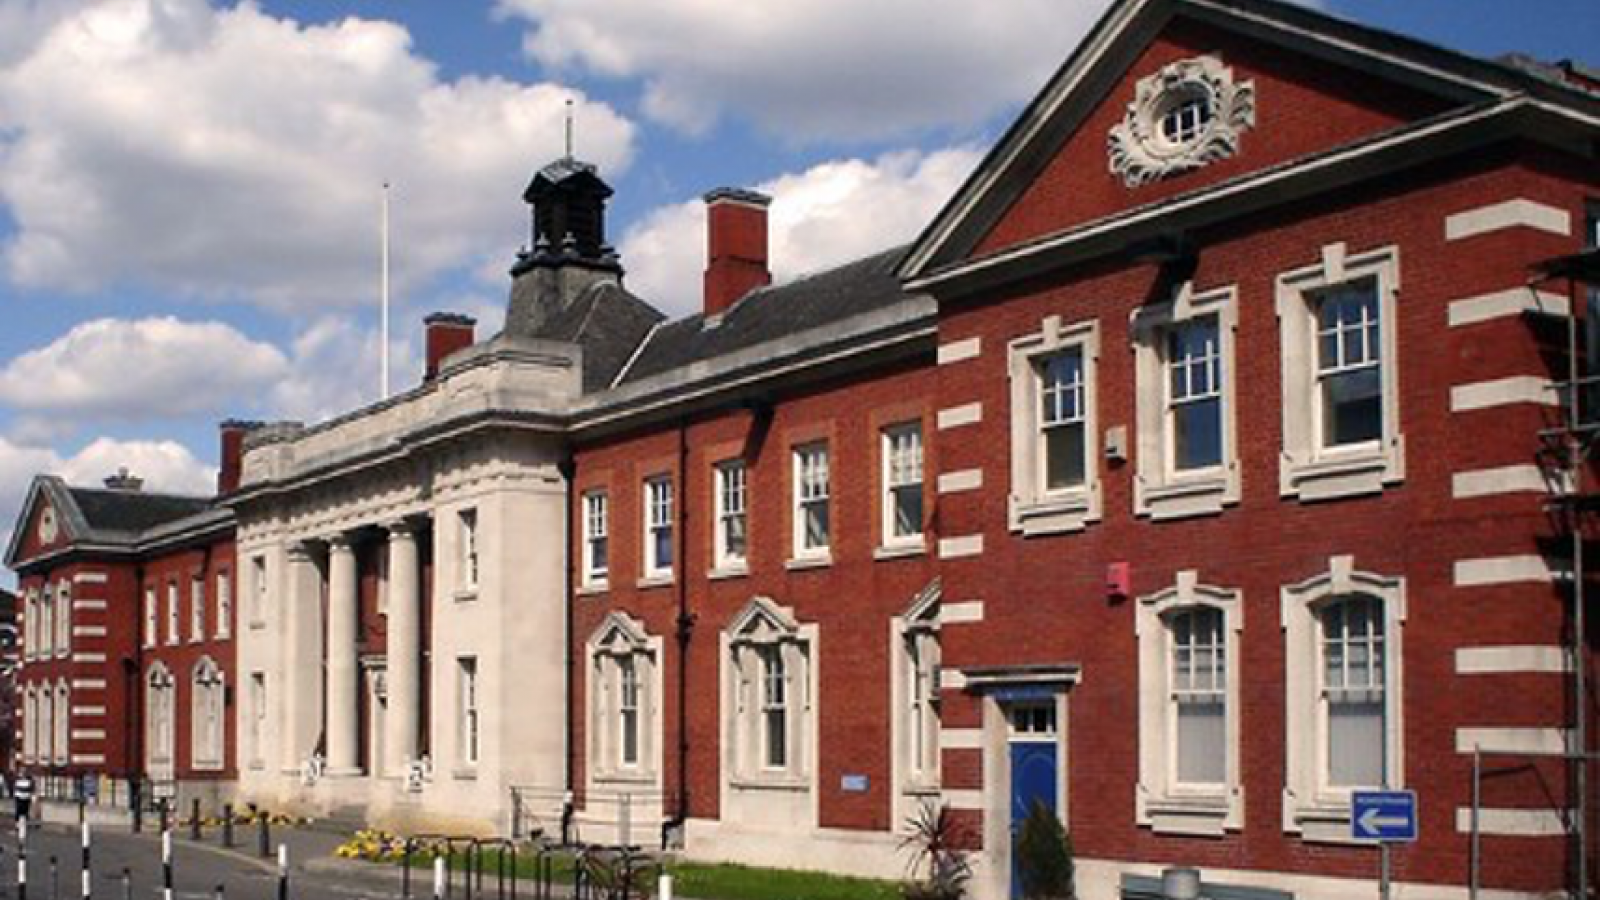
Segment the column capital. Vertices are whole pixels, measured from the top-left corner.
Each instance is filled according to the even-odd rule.
[[[353,535],[347,532],[340,532],[328,536],[326,539],[330,552],[348,552],[353,551],[355,541]]]
[[[422,521],[412,518],[401,518],[386,522],[382,526],[388,533],[391,540],[398,538],[414,538],[424,525]]]
[[[313,554],[310,541],[296,541],[288,544],[286,548],[286,554],[290,562],[308,562],[312,560]]]

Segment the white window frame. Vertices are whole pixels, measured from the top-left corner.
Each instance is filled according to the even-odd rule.
[[[1351,255],[1343,242],[1324,245],[1318,263],[1277,276],[1277,303],[1282,349],[1282,413],[1283,443],[1280,466],[1280,494],[1310,501],[1375,493],[1404,480],[1404,441],[1401,433],[1397,296],[1400,286],[1400,252],[1393,245]],[[1318,374],[1318,296],[1331,289],[1370,280],[1375,286],[1379,319],[1382,408],[1382,435],[1377,441],[1325,448],[1321,436],[1321,392]]]
[[[190,643],[202,643],[207,638],[205,577],[203,571],[193,575],[190,584],[191,589],[190,598]]]
[[[71,582],[66,579],[58,583],[54,596],[54,602],[56,606],[54,619],[55,633],[55,652],[58,657],[70,656],[72,643],[72,597]]]
[[[713,575],[739,574],[747,571],[749,546],[749,467],[741,457],[720,461],[713,467],[714,475],[713,482],[714,528]],[[730,547],[730,522],[735,519],[742,520],[744,548],[736,553]]]
[[[198,771],[219,771],[224,767],[226,743],[225,706],[226,687],[223,670],[208,655],[196,663],[191,674],[191,767]]]
[[[38,640],[38,650],[35,658],[46,658],[54,654],[54,587],[47,583],[44,587],[38,600],[38,625],[36,629],[36,636]]]
[[[481,576],[481,523],[478,508],[464,508],[457,512],[458,564],[458,590],[465,594],[473,594],[478,590]]]
[[[791,450],[792,465],[791,518],[792,522],[791,551],[793,562],[820,563],[831,560],[834,515],[832,489],[831,449],[827,440],[817,440],[795,445]],[[823,511],[823,541],[815,546],[809,543],[806,526],[808,508],[821,504]]]
[[[144,614],[143,643],[145,648],[153,648],[157,646],[159,639],[160,620],[158,587],[146,585],[144,593]]]
[[[881,497],[880,502],[880,546],[884,551],[924,549],[927,511],[925,451],[926,447],[921,421],[910,421],[893,424],[882,429],[879,436]],[[896,491],[914,489],[918,498],[919,517],[916,532],[901,535],[896,533],[898,496]],[[901,446],[900,441],[911,439],[911,446]]]
[[[1099,323],[1093,319],[1065,325],[1057,315],[1045,316],[1038,332],[1012,340],[1008,346],[1008,369],[1011,406],[1011,489],[1008,499],[1008,522],[1011,530],[1028,536],[1079,531],[1102,516],[1098,398]],[[1084,388],[1082,419],[1085,445],[1084,484],[1051,491],[1045,487],[1045,453],[1041,430],[1041,384],[1038,365],[1049,356],[1077,349],[1081,353]]]
[[[214,633],[216,639],[225,640],[231,638],[231,621],[233,613],[233,584],[231,578],[231,570],[224,569],[217,572],[215,585],[216,597],[216,619]]]
[[[24,651],[23,656],[26,661],[36,658],[39,653],[39,640],[37,632],[40,618],[39,607],[39,591],[37,587],[28,587],[25,596],[23,631]]]
[[[582,570],[582,588],[598,590],[608,586],[610,565],[609,493],[605,490],[597,489],[582,493],[582,545],[581,550]],[[604,556],[605,566],[596,565],[599,554]],[[597,542],[603,549],[603,554],[595,553]]]
[[[175,741],[176,719],[176,683],[166,665],[157,661],[147,670],[144,681],[148,717],[146,737],[146,757],[148,768],[155,774],[169,778],[175,771],[176,764]]]
[[[1132,324],[1136,379],[1137,445],[1134,490],[1135,514],[1159,520],[1214,514],[1240,501],[1241,477],[1237,451],[1235,390],[1236,374],[1237,291],[1234,285],[1195,293],[1190,282],[1179,287],[1170,302],[1143,307],[1133,313]],[[1220,391],[1222,456],[1219,465],[1201,469],[1177,470],[1174,455],[1176,433],[1172,418],[1169,339],[1176,329],[1207,319],[1215,321],[1219,347]]]
[[[39,711],[36,691],[33,685],[29,683],[23,691],[23,761],[32,764],[37,758],[38,719]]]
[[[252,769],[264,768],[266,756],[265,734],[268,717],[268,692],[267,675],[263,672],[257,671],[251,673],[250,682],[251,689],[250,708],[249,763]]]
[[[476,656],[457,657],[457,701],[458,707],[457,750],[459,764],[463,770],[472,771],[478,767],[482,756],[482,690],[481,673]]]
[[[71,706],[71,694],[68,682],[63,678],[56,683],[54,690],[53,739],[52,744],[53,751],[52,758],[55,764],[59,766],[68,764],[70,760],[71,720],[70,714]]]
[[[165,642],[167,646],[175,646],[181,644],[181,592],[176,578],[167,581],[166,636]]]
[[[1245,610],[1241,591],[1199,583],[1195,570],[1179,571],[1172,585],[1138,599],[1134,616],[1139,665],[1139,780],[1135,790],[1137,823],[1159,833],[1217,836],[1244,826],[1244,792],[1240,763],[1241,653]],[[1218,785],[1182,784],[1177,776],[1178,721],[1172,681],[1172,641],[1170,623],[1174,614],[1197,609],[1214,609],[1222,614],[1225,661],[1224,712],[1225,781]]]
[[[1327,728],[1321,694],[1322,631],[1319,612],[1328,602],[1353,595],[1369,596],[1381,603],[1384,614],[1385,650],[1385,763],[1387,784],[1371,786],[1377,788],[1397,788],[1405,785],[1403,675],[1403,630],[1406,617],[1405,578],[1387,577],[1357,570],[1352,556],[1330,557],[1327,571],[1281,590],[1281,619],[1285,637],[1286,763],[1282,826],[1286,832],[1302,834],[1307,840],[1350,842],[1350,790],[1327,785]]]
[[[721,634],[724,784],[731,790],[812,790],[817,750],[818,629],[815,624],[796,622],[792,611],[765,597],[755,597]],[[781,654],[785,684],[785,756],[782,767],[769,765],[765,737],[762,654],[773,652]]]
[[[672,579],[677,562],[676,503],[674,480],[670,475],[663,474],[645,478],[641,493],[642,501],[643,580],[647,582],[661,582]],[[665,534],[668,557],[665,561],[660,559],[658,534]]]
[[[941,663],[940,622],[942,583],[936,579],[917,594],[902,614],[891,619],[889,633],[889,657],[892,661],[890,688],[892,767],[895,788],[893,798],[896,825],[908,822],[921,806],[938,800],[941,781],[939,668]]]
[[[270,588],[269,581],[268,562],[265,556],[256,556],[251,559],[251,601],[250,618],[252,627],[260,628],[265,626]]]
[[[589,780],[591,784],[658,785],[662,770],[661,667],[664,639],[649,635],[641,622],[619,611],[609,614],[587,642],[589,677],[587,696]],[[637,755],[632,761],[625,758],[624,737],[622,676],[625,666],[631,664],[639,691],[636,699]]]

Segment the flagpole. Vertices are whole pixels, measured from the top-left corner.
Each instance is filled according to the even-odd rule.
[[[380,379],[380,399],[390,398],[390,274],[389,196],[390,184],[385,180],[382,193],[381,238],[381,274]]]

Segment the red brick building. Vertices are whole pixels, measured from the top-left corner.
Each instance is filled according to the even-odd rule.
[[[1505,771],[1482,784],[1482,885],[1543,896],[1568,884],[1577,862],[1566,810],[1577,803],[1571,661],[1569,551],[1555,541],[1540,433],[1560,420],[1553,383],[1567,378],[1565,283],[1531,284],[1538,263],[1594,241],[1596,98],[1591,86],[1462,57],[1278,3],[1118,2],[914,247],[901,270],[909,285],[939,300],[939,525],[944,608],[968,611],[944,629],[944,794],[983,837],[988,896],[1003,894],[1014,804],[1037,798],[1057,808],[1074,837],[1086,896],[1143,895],[1164,865],[1199,866],[1207,883],[1317,897],[1352,896],[1378,871],[1375,847],[1350,839],[1352,790],[1410,788],[1419,798],[1421,840],[1395,853],[1395,879],[1445,897],[1468,882],[1474,746]]]
[[[29,492],[6,562],[20,576],[22,651],[16,693],[20,714],[18,750],[13,763],[39,775],[47,797],[74,799],[86,789],[97,802],[123,805],[137,782],[148,798],[203,799],[209,808],[225,794],[234,775],[232,692],[235,573],[232,515],[210,498],[176,497],[145,492],[138,477],[124,473],[107,479],[104,489],[70,486],[52,476],[38,476]]]

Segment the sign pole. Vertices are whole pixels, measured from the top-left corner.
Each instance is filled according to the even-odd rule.
[[[1390,900],[1391,893],[1390,870],[1390,845],[1387,841],[1380,843],[1380,900]]]

